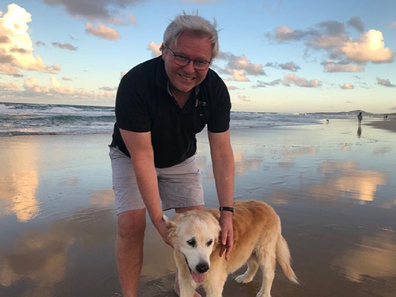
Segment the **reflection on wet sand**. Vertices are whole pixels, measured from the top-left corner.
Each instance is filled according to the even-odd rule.
[[[362,130],[361,125],[359,125],[357,130],[357,134],[358,138],[361,138],[362,132]]]
[[[40,144],[33,143],[26,144],[19,144],[19,146],[23,146],[25,149],[18,147],[7,150],[2,150],[0,178],[0,216],[15,215],[20,222],[27,222],[37,216],[40,212],[40,204],[36,197],[36,193],[39,187],[40,181],[40,175],[37,163],[37,157],[40,153]]]
[[[384,232],[369,236],[362,237],[361,243],[357,244],[355,248],[349,248],[341,255],[335,258],[332,263],[337,269],[344,271],[346,276],[352,281],[357,282],[363,282],[367,277],[376,278],[387,278],[396,276],[396,237],[394,232]]]
[[[56,297],[55,290],[56,286],[67,278],[72,279],[76,282],[81,281],[82,268],[78,268],[78,259],[86,252],[94,251],[100,248],[100,244],[106,243],[112,250],[115,228],[113,211],[93,207],[79,210],[71,216],[54,222],[47,228],[29,229],[17,236],[12,244],[12,249],[0,251],[0,285],[4,287],[29,283],[30,284],[23,292],[22,297]],[[91,262],[89,270],[95,271],[97,266],[102,267],[103,259],[99,263]],[[78,245],[79,256],[72,252],[72,247],[76,247]],[[106,274],[103,278],[108,277],[108,272],[102,271]],[[73,265],[75,270],[70,270]]]
[[[249,155],[243,150],[236,148],[234,149],[235,171],[235,175],[239,177],[244,176],[247,171],[258,171],[260,168],[260,166],[265,160],[262,155],[260,160],[260,158],[253,158]],[[197,158],[197,165],[201,169],[204,179],[213,179],[213,175],[211,159],[207,157],[206,153],[205,148],[201,148],[201,155],[197,155],[196,160]],[[245,157],[248,156],[248,158]]]
[[[39,185],[39,177],[37,171],[26,171],[15,174],[15,173],[8,176],[0,177],[0,188],[2,188],[2,192],[0,198],[0,215],[8,215],[13,214],[17,217],[18,221],[27,222],[40,213],[40,205],[36,198],[36,191]]]
[[[383,148],[379,148],[373,151],[373,155],[376,156],[381,156],[392,152],[393,149],[390,147],[381,147]]]
[[[356,162],[343,162],[327,161],[322,164],[321,169],[322,173],[326,176],[325,184],[320,186],[312,186],[314,187],[318,187],[317,191],[329,194],[337,190],[338,194],[334,194],[334,197],[339,197],[356,199],[362,201],[373,201],[375,196],[376,191],[379,186],[386,184],[386,175],[380,172],[368,170],[362,170]]]
[[[296,148],[287,148],[283,149],[282,154],[285,160],[289,160],[296,157],[304,155],[313,155],[317,154],[318,150],[317,148],[311,147],[298,147]]]
[[[90,199],[90,205],[95,205],[99,207],[106,208],[113,208],[114,206],[114,193],[113,189],[107,189],[103,190],[94,190],[91,192]]]
[[[22,296],[31,297],[50,297],[54,295],[54,288],[57,283],[65,278],[66,264],[68,261],[67,251],[75,240],[72,235],[52,229],[48,232],[38,231],[32,231],[21,234],[15,241],[13,250],[5,254],[0,254],[1,261],[0,262],[0,285],[8,287],[16,283],[21,280],[33,282],[35,285],[26,289]]]
[[[261,164],[265,161],[264,158],[260,159],[254,158],[245,158],[245,155],[243,151],[236,151],[235,153],[234,151],[235,169],[235,175],[240,177],[245,175],[246,171],[258,171],[260,167]]]

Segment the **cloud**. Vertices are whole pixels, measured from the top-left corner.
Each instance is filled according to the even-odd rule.
[[[288,86],[289,86],[292,84],[293,84],[300,87],[306,87],[311,88],[315,87],[319,87],[323,84],[318,80],[314,79],[315,80],[309,80],[305,78],[296,76],[295,74],[287,74],[289,75],[285,75],[284,78],[283,83]]]
[[[358,17],[353,17],[346,23],[350,26],[357,30],[358,32],[363,33],[365,28],[363,21]]]
[[[396,103],[393,103],[393,106],[389,109],[393,110],[396,110]]]
[[[334,72],[360,72],[364,71],[365,67],[363,65],[348,63],[344,63],[342,62],[336,63],[330,60],[331,61],[324,62],[322,63],[325,72],[333,73]]]
[[[108,92],[116,91],[117,89],[117,87],[112,87],[114,88],[107,86],[102,86],[104,87],[100,87],[99,89],[105,91],[110,91]]]
[[[20,72],[19,74],[19,69],[10,65],[11,64],[0,64],[0,73],[1,73],[12,76],[16,77],[17,76],[21,76]]]
[[[301,69],[298,65],[291,61],[290,62],[282,63],[268,63],[264,66],[268,67],[279,68],[281,69],[295,72]]]
[[[0,83],[0,88],[3,90],[10,91],[14,91],[18,90],[19,87],[18,86],[16,83]]]
[[[345,83],[341,86],[340,87],[341,89],[346,90],[350,90],[354,89],[354,86],[352,84],[348,83]]]
[[[115,88],[111,89],[105,87],[96,92],[83,89],[74,89],[60,84],[54,76],[51,76],[49,85],[40,85],[36,78],[25,78],[23,84],[21,88],[14,84],[5,85],[3,86],[8,86],[6,90],[0,86],[0,99],[5,98],[9,98],[11,94],[15,98],[21,97],[36,98],[44,99],[42,98],[59,98],[68,100],[75,99],[82,100],[87,99],[91,99],[95,100],[100,99],[114,99],[115,95]],[[12,93],[10,92],[12,88]]]
[[[266,0],[263,5],[265,10],[266,11],[270,14],[273,15],[277,14],[281,7],[282,7],[283,1],[284,0],[280,0],[272,1]],[[272,2],[276,2],[277,3],[272,3]]]
[[[257,76],[262,75],[266,75],[263,69],[263,64],[258,64],[252,63],[245,55],[237,56],[231,53],[225,52],[220,52],[219,56],[216,59],[226,61],[226,67],[222,68],[217,66],[218,72],[231,75],[231,80],[246,82],[251,81],[247,77],[247,75]]]
[[[382,32],[375,30],[370,30],[362,36],[359,40],[355,40],[351,39],[347,41],[345,45],[339,49],[347,58],[353,61],[358,62],[370,62],[378,63],[391,62],[395,54],[393,51],[388,48],[386,48],[383,40],[383,36]]]
[[[396,27],[396,21],[392,21],[391,24],[392,27]]]
[[[86,29],[85,31],[90,34],[97,36],[97,37],[109,40],[115,40],[120,38],[120,36],[118,32],[114,29],[102,24],[103,23],[99,23],[97,27],[94,26],[89,23],[86,24]]]
[[[48,93],[49,91],[49,89],[48,88],[44,86],[40,86],[37,82],[37,79],[35,78],[28,78],[24,80],[23,89],[28,93],[40,93],[38,94]]]
[[[264,88],[268,86],[274,86],[278,85],[282,83],[282,80],[281,79],[278,79],[274,80],[270,82],[266,82],[258,80],[256,85],[251,86],[254,88],[261,88],[265,87]]]
[[[273,40],[279,43],[292,42],[302,42],[306,47],[306,51],[311,50],[318,52],[324,51],[327,59],[335,60],[335,63],[346,64],[354,64],[358,65],[357,67],[345,66],[338,66],[332,67],[331,65],[324,69],[330,72],[338,72],[342,71],[353,72],[363,69],[358,66],[369,62],[376,63],[392,63],[395,55],[393,51],[385,46],[384,38],[381,31],[371,29],[364,33],[364,24],[360,18],[354,17],[349,20],[347,24],[361,33],[360,37],[356,39],[351,38],[346,30],[346,26],[340,22],[332,21],[328,21],[316,24],[313,28],[302,30],[293,29],[285,25],[275,28],[272,32],[268,32],[266,35],[269,40]]]
[[[370,89],[370,86],[365,82],[361,82],[363,83],[359,83],[359,86],[362,88],[366,89]]]
[[[279,43],[281,43],[289,41],[298,41],[302,40],[308,36],[314,36],[318,34],[314,31],[309,30],[311,31],[294,30],[287,26],[283,25],[274,29],[274,33],[267,33],[266,35],[268,39],[276,40]]]
[[[45,46],[47,45],[43,42],[41,41],[37,41],[34,43],[38,46]]]
[[[228,61],[228,68],[243,70],[247,73],[251,75],[265,75],[262,64],[257,64],[251,63],[245,55],[239,56],[233,55],[235,54],[229,53],[221,52],[218,58],[218,59],[222,59]]]
[[[73,81],[73,79],[68,77],[62,77],[62,80],[65,81]]]
[[[294,71],[294,72],[300,69],[301,69],[298,65],[293,62],[288,62],[283,64],[281,63],[279,64],[280,68],[284,70],[287,70]]]
[[[239,100],[246,102],[250,102],[251,101],[250,97],[243,95],[238,95]]]
[[[56,42],[52,42],[51,44],[56,47],[61,48],[59,49],[64,49],[72,51],[76,51],[78,48],[68,43],[62,43]]]
[[[382,79],[378,77],[376,79],[378,84],[386,87],[390,87],[392,88],[396,87],[396,85],[391,83],[389,79]]]
[[[152,58],[153,57],[157,57],[161,55],[161,53],[160,48],[159,50],[161,44],[158,44],[152,41],[151,41],[147,47],[147,49],[151,51]]]
[[[129,14],[122,13],[119,11],[126,11],[130,7],[139,2],[144,2],[144,0],[87,0],[81,1],[59,0],[44,0],[44,3],[49,5],[56,6],[60,6],[64,8],[69,14],[73,16],[94,21],[100,21],[119,25],[123,25],[136,24],[136,19],[131,13]]]
[[[0,65],[0,71],[5,74],[10,75],[18,75],[20,70],[41,71],[54,71],[46,65],[39,55],[34,56],[33,42],[30,37],[28,23],[31,22],[31,14],[16,4],[11,4],[7,6],[7,11],[2,17],[0,14],[0,34],[2,42],[0,42],[0,61],[3,65]]]
[[[227,84],[227,89],[230,91],[239,90],[239,88],[234,86],[228,85]]]

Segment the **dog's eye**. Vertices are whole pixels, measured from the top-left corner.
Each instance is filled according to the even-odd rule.
[[[209,247],[213,242],[213,240],[210,240],[205,244]]]
[[[195,247],[196,246],[196,242],[195,238],[193,238],[189,240],[188,239],[187,244],[190,245],[191,247]]]

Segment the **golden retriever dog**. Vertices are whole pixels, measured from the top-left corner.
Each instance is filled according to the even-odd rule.
[[[258,269],[262,269],[262,287],[255,297],[271,297],[270,293],[275,274],[276,259],[289,280],[298,284],[296,276],[290,265],[290,254],[288,246],[281,233],[281,225],[280,220],[274,209],[264,202],[254,201],[236,201],[234,205],[235,211],[233,215],[234,239],[234,245],[227,261],[219,255],[221,245],[219,241],[220,227],[219,223],[220,211],[213,209],[189,211],[185,213],[178,214],[171,220],[164,216],[168,227],[169,237],[174,249],[174,255],[178,271],[180,291],[180,297],[192,297],[198,286],[203,286],[207,297],[221,297],[227,276],[247,264],[247,271],[234,279],[239,283],[247,283],[252,281]]]

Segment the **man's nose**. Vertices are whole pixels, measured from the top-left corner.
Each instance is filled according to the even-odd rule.
[[[182,68],[188,73],[194,73],[195,71],[194,65],[194,61],[192,60],[190,60],[188,64]]]

